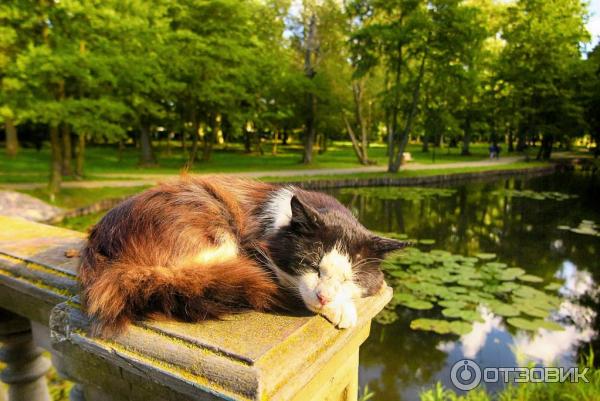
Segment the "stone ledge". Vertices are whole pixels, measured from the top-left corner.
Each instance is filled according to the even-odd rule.
[[[60,372],[84,385],[92,400],[106,399],[101,395],[109,391],[113,400],[147,401],[157,399],[166,400],[209,399],[272,400],[309,399],[322,390],[320,378],[325,374],[331,383],[349,383],[348,371],[355,371],[359,346],[368,336],[371,320],[390,300],[393,292],[387,286],[379,295],[357,301],[359,321],[355,329],[337,330],[321,316],[299,316],[267,314],[251,312],[233,316],[217,321],[207,321],[194,324],[169,321],[145,321],[134,324],[128,333],[112,341],[103,340],[86,336],[88,321],[78,305],[76,274],[78,259],[65,257],[65,251],[82,246],[84,234],[14,218],[0,217],[0,306],[45,326],[50,326],[54,360]]]
[[[51,339],[54,347],[68,360],[73,347],[103,359],[134,374],[145,376],[175,389],[182,394],[193,399],[200,393],[215,394],[222,398],[262,400],[260,399],[287,400],[299,391],[319,372],[321,366],[340,352],[346,354],[345,349],[357,350],[368,335],[371,319],[390,301],[392,292],[388,286],[379,296],[358,300],[359,320],[357,327],[349,330],[337,330],[321,316],[286,316],[253,312],[237,315],[218,321],[207,321],[195,324],[169,321],[159,322],[141,322],[132,327],[127,333],[112,341],[91,338],[86,335],[88,321],[75,303],[63,303],[54,309],[50,318]],[[90,381],[76,372],[66,372],[78,375],[77,380],[84,383]]]
[[[338,188],[393,186],[410,186],[425,185],[446,184],[503,177],[520,176],[530,177],[550,174],[558,170],[558,165],[537,167],[500,170],[491,170],[476,172],[450,173],[425,176],[403,177],[395,177],[391,176],[368,178],[345,178],[323,179],[299,181],[298,182],[281,180],[276,182],[284,184],[293,185],[306,189],[313,190],[333,189]]]

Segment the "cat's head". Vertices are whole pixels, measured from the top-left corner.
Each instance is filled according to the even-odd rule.
[[[378,236],[368,230],[343,206],[333,198],[327,195],[302,191],[299,196],[293,195],[289,200],[289,222],[279,228],[272,242],[271,255],[279,270],[278,275],[291,286],[296,287],[303,301],[310,310],[317,312],[327,304],[333,302],[343,302],[349,299],[372,295],[378,292],[384,284],[384,278],[380,266],[383,259],[390,252],[404,248],[408,243]]]

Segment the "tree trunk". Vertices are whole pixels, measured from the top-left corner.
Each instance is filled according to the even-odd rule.
[[[166,144],[166,149],[167,147],[166,155],[170,157],[172,155],[171,142],[171,134],[173,134],[169,131],[168,133],[167,131]]]
[[[192,146],[189,157],[188,162],[188,168],[192,168],[194,164],[197,160],[197,156],[199,147],[199,131],[200,123],[197,114],[196,110],[193,110],[191,114],[192,124]]]
[[[513,126],[512,123],[509,127],[508,134],[508,152],[514,152],[514,140],[513,136],[514,136],[513,130]]]
[[[350,133],[351,128],[348,121],[345,121],[352,139],[357,142],[359,153],[359,162],[362,164],[370,164],[368,157],[368,142],[370,123],[365,118],[362,107],[364,90],[364,80],[365,79],[352,83],[353,97],[355,108],[355,117],[356,125],[360,131],[360,143],[356,139],[354,133]]]
[[[61,127],[62,147],[63,156],[62,163],[62,176],[71,176],[73,172],[72,169],[72,153],[71,128],[69,124],[63,123]]]
[[[279,140],[279,129],[275,129],[274,131],[272,147],[272,155],[277,155],[277,148]]]
[[[525,127],[522,122],[521,124],[520,122],[518,129],[518,133],[516,151],[520,152],[524,151],[526,147],[526,131]]]
[[[473,97],[469,95],[469,99],[467,105],[467,111],[465,121],[463,141],[463,147],[462,145],[461,155],[465,156],[469,156],[471,154],[469,149],[471,137],[472,129],[471,118],[471,113],[473,101]]]
[[[55,194],[59,193],[62,179],[62,146],[58,125],[51,125],[49,131],[51,150],[51,155],[50,178],[48,189],[51,196],[51,200],[54,200]]]
[[[465,156],[469,156],[471,154],[469,149],[471,137],[471,124],[469,112],[467,113],[467,117],[465,120],[465,126],[462,146],[461,155]]]
[[[554,140],[553,135],[549,134],[543,134],[540,148],[536,159],[539,160],[549,160],[551,156],[552,148]]]
[[[264,155],[264,151],[262,145],[261,136],[259,131],[255,131],[254,133],[255,147],[257,153],[262,156]]]
[[[283,131],[282,145],[287,145],[288,143],[289,136],[287,128],[284,128]]]
[[[428,135],[424,135],[423,137],[422,152],[425,153],[429,152],[429,139]]]
[[[323,132],[316,134],[316,141],[318,148],[318,154],[320,155],[326,152],[326,138]]]
[[[86,141],[84,132],[78,135],[78,139],[76,151],[76,162],[75,173],[76,177],[80,179],[83,178],[84,172],[84,165],[85,145]]]
[[[248,126],[249,122],[246,122],[243,127],[244,133],[244,152],[248,154],[252,152],[252,143],[251,132],[248,128]]]
[[[368,160],[365,156],[361,147],[361,145],[356,138],[356,136],[353,129],[345,115],[342,116],[342,117],[346,126],[349,135],[351,140],[352,145],[356,155],[359,162],[364,165],[368,164]]]
[[[140,135],[139,139],[140,145],[140,157],[139,164],[142,166],[149,166],[156,165],[156,159],[152,148],[151,137],[151,129],[150,124],[146,122],[142,122],[140,125]]]
[[[184,155],[187,153],[186,136],[185,128],[183,128],[181,132],[181,143],[182,151]]]
[[[315,121],[316,113],[316,95],[310,91],[306,95],[306,111],[305,130],[303,164],[311,164],[313,161],[313,150],[316,133]],[[316,15],[313,13],[310,18],[309,22],[308,33],[305,38],[305,50],[304,71],[306,76],[311,80],[314,78],[315,74],[314,66],[312,60],[317,48],[316,37]]]
[[[118,162],[122,162],[124,149],[124,143],[122,139],[119,139],[118,144]]]
[[[5,121],[6,143],[6,155],[11,158],[16,156],[18,154],[19,148],[18,135],[16,126],[14,125],[14,121],[10,118],[6,118]]]
[[[211,114],[211,127],[207,131],[204,136],[204,145],[202,157],[202,161],[206,162],[211,160],[212,150],[217,131],[218,131],[220,123],[220,117],[218,113]]]
[[[395,149],[397,133],[399,104],[399,87],[401,75],[402,57],[402,48],[401,44],[398,48],[398,57],[395,74],[394,98],[394,102],[393,102],[390,116],[391,120],[388,124],[388,171],[393,172],[391,171],[397,170],[394,165]]]
[[[303,164],[311,164],[313,161],[313,151],[316,132],[314,117],[316,109],[316,99],[313,93],[308,93],[307,96],[307,102],[308,110],[306,118],[305,128],[304,147]]]
[[[420,89],[425,70],[425,66],[429,49],[426,45],[420,67],[419,72],[413,93],[411,107],[408,114],[404,130],[403,131],[398,148],[398,152],[389,172],[397,173],[403,161],[403,154],[408,142],[409,135],[412,130],[416,116],[417,109],[420,93]]]

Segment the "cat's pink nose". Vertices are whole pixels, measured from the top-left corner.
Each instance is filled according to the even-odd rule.
[[[330,302],[332,300],[320,291],[316,293],[318,299],[321,305],[323,306]]]

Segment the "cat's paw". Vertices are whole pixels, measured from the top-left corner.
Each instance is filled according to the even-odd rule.
[[[323,308],[321,314],[339,329],[344,329],[354,327],[357,323],[357,311],[355,306],[353,302],[349,301],[344,303],[336,304],[330,304]]]

